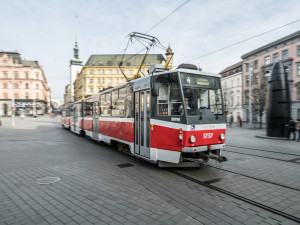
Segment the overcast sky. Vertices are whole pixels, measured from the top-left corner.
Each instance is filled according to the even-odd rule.
[[[64,90],[69,81],[69,64],[72,57],[75,38],[77,36],[80,58],[86,63],[91,54],[122,54],[128,40],[128,34],[133,31],[143,33],[147,31],[181,5],[187,0],[64,0],[0,0],[0,50],[7,51],[18,51],[23,59],[36,60],[43,66],[44,72],[52,90],[52,97],[56,99],[63,99]],[[201,67],[205,71],[218,73],[225,68],[240,61],[242,55],[261,46],[287,35],[300,30],[300,22],[294,23],[277,30],[207,56],[199,57],[206,54],[300,19],[300,0],[287,0],[283,1],[273,0],[190,0],[179,9],[158,25],[149,31],[148,34],[157,37],[164,46],[170,45],[175,54],[173,62],[176,66],[184,62],[189,62]],[[130,46],[128,53],[136,53],[143,48],[138,43]],[[149,53],[164,54],[163,50],[156,48]],[[77,20],[74,15],[78,15]]]

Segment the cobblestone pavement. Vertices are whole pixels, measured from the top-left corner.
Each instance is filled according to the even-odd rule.
[[[231,197],[177,176],[169,171],[118,152],[116,148],[97,143],[85,138],[80,137],[61,128],[58,123],[59,118],[40,117],[36,119],[28,118],[24,120],[16,119],[16,127],[11,127],[9,118],[1,118],[3,125],[0,130],[0,224],[297,224],[292,221]],[[180,170],[180,172],[199,177],[206,180],[216,175],[231,176],[227,172],[208,167],[197,169]],[[244,178],[233,177],[239,185],[233,186],[229,179],[216,185],[224,185],[232,191],[245,191],[250,194],[251,189],[258,185],[257,181],[250,182],[245,189],[241,186]],[[55,183],[42,185],[37,183],[38,179],[47,177],[57,177],[61,180]],[[283,174],[291,179],[299,179],[296,175]],[[278,196],[270,190],[277,200],[284,192],[278,192]],[[121,167],[126,163],[130,163],[129,167]],[[293,185],[299,182],[299,180],[289,184]],[[230,166],[230,161],[223,166]],[[233,165],[238,160],[232,160]],[[262,159],[263,164],[267,159]],[[262,197],[256,196],[257,200]],[[250,166],[250,161],[246,166]]]

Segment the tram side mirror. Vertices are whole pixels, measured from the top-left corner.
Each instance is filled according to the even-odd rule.
[[[159,83],[153,83],[152,92],[152,96],[156,96],[155,97],[159,96]]]

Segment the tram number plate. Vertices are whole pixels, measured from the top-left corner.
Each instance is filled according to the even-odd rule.
[[[204,139],[212,138],[213,137],[213,133],[204,133],[203,136]]]

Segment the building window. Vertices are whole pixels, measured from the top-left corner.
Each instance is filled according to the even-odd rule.
[[[3,97],[4,99],[8,99],[8,93],[3,93]]]
[[[265,65],[269,65],[270,63],[270,56],[266,56],[265,59]]]
[[[245,77],[245,85],[248,86],[249,86],[249,75]]]
[[[109,78],[108,81],[109,84],[112,83],[112,78]]]
[[[29,73],[27,72],[25,72],[25,75],[26,79],[29,79]]]
[[[99,66],[103,66],[103,62],[99,62],[98,64]]]
[[[105,79],[103,77],[102,79],[102,83],[104,84],[105,83]]]
[[[300,63],[298,63],[297,66],[297,75],[300,76]]]
[[[8,74],[7,71],[3,71],[3,78],[8,78]]]
[[[254,73],[252,77],[252,81],[251,79],[252,82],[252,86],[254,84],[258,84],[258,76],[259,74],[258,73]]]
[[[40,78],[39,77],[39,75],[36,71],[36,79]]]
[[[93,88],[90,88],[89,91],[91,93],[93,93]]]
[[[17,89],[19,88],[19,84],[18,83],[14,83],[14,88]]]
[[[27,89],[29,89],[29,84],[27,82],[25,85],[26,90]]]
[[[3,83],[3,88],[6,89],[8,88],[8,84],[7,83]]]
[[[113,71],[112,70],[108,70],[108,74],[113,74]]]
[[[119,78],[116,78],[116,82],[118,85],[119,81]]]
[[[90,69],[89,74],[93,74],[93,70],[91,70]]]
[[[254,63],[254,69],[257,69],[258,67],[258,60],[255,60]]]
[[[101,70],[99,70],[98,69],[97,74],[101,74]]]
[[[36,84],[36,89],[39,89],[39,84]]]
[[[14,79],[19,79],[19,74],[20,73],[16,72],[14,74]]]
[[[132,74],[132,70],[127,70],[127,74]]]
[[[288,59],[288,50],[284,50],[283,52],[282,50],[282,59],[284,60]]]
[[[28,99],[29,99],[29,93],[27,91],[25,94],[25,98]]]
[[[14,97],[15,95],[15,99],[19,99],[19,93],[15,93]]]
[[[273,55],[273,63],[275,63],[279,61],[279,55],[280,54],[276,53],[274,54]]]
[[[237,86],[240,86],[240,79],[238,77],[237,82]]]
[[[300,56],[300,45],[298,45],[297,48],[297,56]],[[299,118],[299,117],[298,116],[298,118]]]
[[[89,81],[90,84],[94,83],[93,82],[93,78],[90,78]]]
[[[101,80],[99,77],[97,83],[99,84]]]

